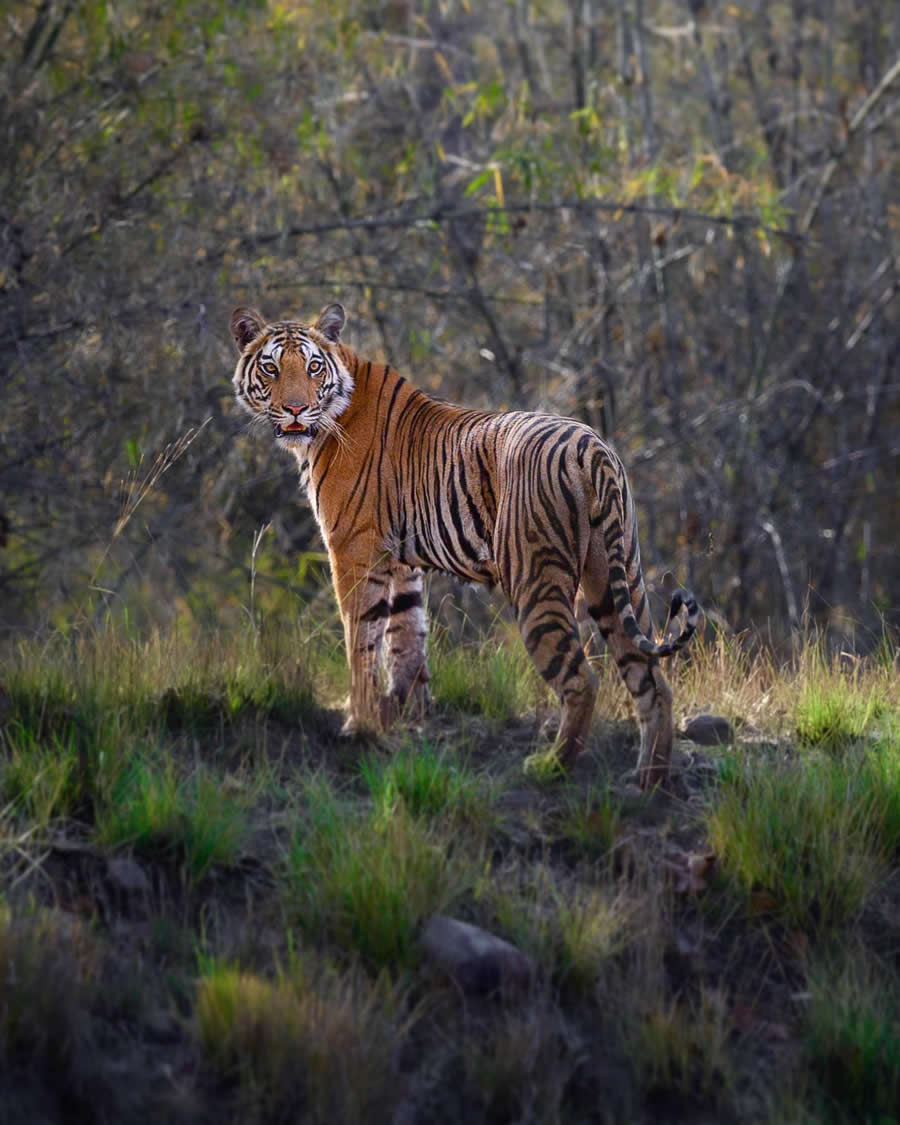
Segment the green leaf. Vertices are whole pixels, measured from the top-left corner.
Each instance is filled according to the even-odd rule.
[[[493,180],[493,172],[490,168],[480,173],[470,182],[465,191],[465,196],[470,196],[474,194],[486,183]]]

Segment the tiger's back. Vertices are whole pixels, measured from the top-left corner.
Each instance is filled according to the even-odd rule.
[[[546,414],[479,412],[432,400],[387,366],[373,366],[339,342],[344,310],[330,305],[309,328],[289,321],[269,327],[251,310],[236,310],[232,326],[241,355],[234,379],[240,402],[272,423],[277,439],[295,453],[329,554],[351,665],[351,708],[347,728],[387,724],[411,699],[420,707],[427,691],[426,634],[421,570],[437,568],[465,580],[499,586],[513,605],[525,644],[539,671],[560,695],[563,711],[558,750],[562,761],[570,765],[584,745],[598,687],[585,657],[573,608],[580,590],[636,702],[641,728],[640,778],[646,786],[665,779],[672,742],[671,694],[658,661],[683,646],[693,632],[698,610],[692,598],[681,591],[675,600],[688,608],[687,625],[673,643],[655,645],[641,567],[634,507],[624,470],[614,451],[592,430],[578,422]],[[264,380],[261,364],[278,367]]]

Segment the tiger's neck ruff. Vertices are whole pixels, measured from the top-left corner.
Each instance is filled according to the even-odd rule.
[[[699,609],[689,593],[677,591],[671,612],[687,607],[686,625],[673,641],[655,643],[641,568],[634,506],[624,469],[615,453],[590,427],[546,413],[472,411],[430,399],[389,367],[362,360],[339,340],[345,317],[341,305],[329,305],[312,326],[285,320],[268,325],[258,313],[241,307],[232,316],[232,330],[240,355],[233,380],[239,403],[271,428],[276,442],[295,456],[328,551],[351,667],[350,715],[344,729],[387,726],[403,709],[421,710],[427,701],[426,627],[421,570],[439,569],[465,580],[499,586],[513,605],[525,643],[539,671],[560,695],[563,711],[557,750],[563,763],[570,766],[586,742],[598,683],[581,645],[574,604],[580,595],[608,644],[636,704],[641,727],[640,780],[646,787],[666,780],[673,736],[671,694],[658,662],[681,648],[694,632]]]

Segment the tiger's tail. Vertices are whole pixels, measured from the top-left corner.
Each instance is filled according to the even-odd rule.
[[[695,596],[683,587],[676,588],[671,595],[668,611],[668,620],[673,620],[684,608],[686,612],[685,622],[676,636],[667,641],[655,642],[643,633],[634,611],[625,563],[625,537],[624,498],[619,484],[607,481],[607,514],[601,525],[608,561],[608,578],[613,602],[624,632],[644,654],[658,658],[670,657],[686,646],[695,634],[700,612]]]

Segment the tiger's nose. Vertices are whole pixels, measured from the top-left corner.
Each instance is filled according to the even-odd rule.
[[[306,410],[306,405],[302,404],[286,402],[287,403],[283,403],[283,408],[290,413],[297,417]]]

